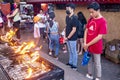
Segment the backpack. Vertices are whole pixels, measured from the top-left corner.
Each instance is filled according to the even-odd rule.
[[[79,18],[75,15],[72,16],[75,17],[77,21],[77,33],[78,37],[82,35],[83,34],[82,31],[83,31],[82,24],[78,19]]]
[[[78,20],[77,32],[78,37],[82,35],[83,34],[82,31],[83,31],[81,22]]]

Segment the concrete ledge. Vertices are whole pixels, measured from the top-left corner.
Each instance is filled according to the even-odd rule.
[[[65,73],[64,78],[66,80],[90,80],[88,79],[83,75],[78,72],[73,70],[64,64],[52,57],[51,57],[45,53],[41,51],[40,52],[41,57],[45,58],[45,59],[54,64],[63,69]]]

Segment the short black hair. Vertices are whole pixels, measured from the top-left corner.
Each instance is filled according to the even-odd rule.
[[[69,3],[69,7],[73,9],[77,8],[75,7],[77,6],[73,3]]]
[[[66,7],[69,7],[69,3],[68,4],[67,2]]]
[[[49,13],[49,18],[51,18],[53,20],[55,18],[55,14],[56,13],[53,12]]]
[[[92,9],[96,10],[96,11],[100,9],[100,6],[98,2],[92,2],[92,3],[88,5],[87,9]]]

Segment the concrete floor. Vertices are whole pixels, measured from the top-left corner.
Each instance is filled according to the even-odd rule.
[[[110,61],[104,57],[104,54],[102,57],[102,80],[120,80],[120,64],[117,64]],[[65,78],[65,80],[87,80],[85,77],[86,72],[87,74],[87,66],[81,66],[80,63],[81,65],[81,60],[82,56],[79,56],[78,61],[78,70],[77,71],[73,71],[73,74],[79,74],[80,76],[80,78],[76,79],[71,79]],[[59,60],[56,62],[62,62],[63,64],[62,65],[67,63],[68,61],[68,53],[63,53],[62,49],[60,49],[60,51]],[[41,38],[40,45],[43,45],[43,47],[41,51],[46,54],[45,55],[47,54],[48,57],[48,45],[46,41],[45,43]],[[31,33],[27,33],[22,36],[26,36],[25,35],[29,38],[27,39],[31,39]],[[77,76],[71,76],[71,73],[69,72],[67,72],[67,74],[69,77],[73,77],[73,78]],[[49,56],[52,60],[52,57],[54,61],[54,58],[51,56]],[[68,71],[71,70],[73,69],[68,69]],[[63,68],[66,67],[65,64]],[[84,79],[81,79],[81,75],[82,77]],[[55,64],[58,65],[59,65],[59,63]],[[67,77],[66,74],[65,77]]]

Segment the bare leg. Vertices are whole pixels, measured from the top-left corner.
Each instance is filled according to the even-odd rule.
[[[39,41],[40,38],[35,38],[35,43],[36,47],[38,47]]]
[[[40,38],[35,38],[35,50],[40,50],[39,44]]]
[[[79,55],[82,55],[83,51],[83,38],[80,38],[80,46],[81,44]]]
[[[2,36],[2,28],[0,28],[0,36]]]

